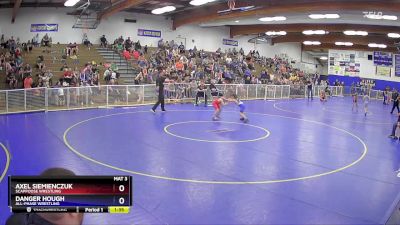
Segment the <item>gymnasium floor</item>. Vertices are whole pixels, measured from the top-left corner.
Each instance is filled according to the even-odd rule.
[[[131,215],[94,214],[85,216],[83,224],[384,224],[400,199],[400,181],[395,172],[400,166],[400,142],[387,138],[397,117],[389,114],[390,107],[374,101],[370,105],[370,115],[364,117],[361,103],[357,112],[352,112],[350,98],[334,98],[324,105],[318,100],[246,101],[250,122],[244,125],[238,118],[238,107],[232,104],[225,107],[220,122],[211,122],[212,107],[195,107],[191,104],[166,105],[168,112],[152,114],[149,106],[130,108],[102,109],[6,115],[0,116],[0,140],[11,154],[11,163],[6,175],[36,175],[50,167],[62,167],[70,169],[79,175],[104,175],[129,174],[133,176],[133,194],[134,204]],[[7,179],[0,183],[0,224],[9,216],[7,205]],[[0,148],[0,173],[6,166],[6,153]]]

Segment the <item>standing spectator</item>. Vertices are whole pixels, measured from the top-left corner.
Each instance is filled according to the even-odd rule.
[[[107,40],[105,36],[106,35],[102,35],[100,39],[101,44],[99,45],[102,47],[106,48],[108,44]]]
[[[180,54],[184,54],[185,52],[185,47],[181,41],[181,44],[179,46],[179,52]]]

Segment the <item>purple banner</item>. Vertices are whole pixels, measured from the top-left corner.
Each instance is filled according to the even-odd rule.
[[[154,30],[138,29],[138,36],[154,37],[159,38],[161,37],[161,31]]]
[[[374,65],[379,66],[384,66],[391,67],[393,64],[393,57],[392,53],[391,53],[376,51],[375,53],[374,51],[374,55],[373,62],[374,60]]]

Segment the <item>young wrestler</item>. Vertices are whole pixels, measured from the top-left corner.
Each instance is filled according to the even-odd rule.
[[[233,94],[233,101],[238,105],[240,114],[240,120],[246,123],[249,121],[248,118],[244,112],[246,108],[244,104],[238,97],[236,94]]]
[[[215,121],[220,119],[220,115],[222,108],[222,107],[225,103],[225,100],[227,100],[223,97],[218,97],[220,98],[216,98],[212,103],[213,108],[214,106],[215,112],[214,110],[213,120]]]

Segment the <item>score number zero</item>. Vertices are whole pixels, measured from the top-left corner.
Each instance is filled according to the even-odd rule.
[[[128,181],[128,177],[123,176],[121,177],[114,177],[114,181]],[[120,197],[118,200],[118,202],[120,205],[124,205],[125,203],[125,199],[124,197]],[[118,186],[118,191],[120,192],[124,192],[125,190],[125,185],[122,185],[122,184]]]

